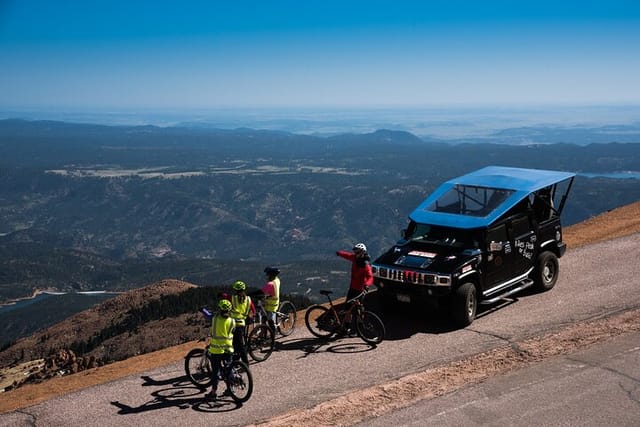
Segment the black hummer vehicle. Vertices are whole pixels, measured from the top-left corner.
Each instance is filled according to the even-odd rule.
[[[430,297],[448,306],[456,324],[461,327],[471,324],[476,316],[477,304],[491,304],[531,286],[541,291],[550,289],[555,285],[559,271],[558,258],[565,254],[566,246],[563,242],[560,215],[576,174],[564,172],[491,166],[451,180],[443,184],[409,215],[410,222],[397,243],[372,264],[375,281],[380,290],[383,303],[419,303]]]

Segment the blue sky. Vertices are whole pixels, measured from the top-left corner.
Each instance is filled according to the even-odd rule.
[[[0,108],[81,109],[103,108],[168,109],[243,107],[364,107],[542,104],[640,104],[640,1],[576,1],[462,1],[458,0],[414,1],[311,1],[129,1],[0,0]]]

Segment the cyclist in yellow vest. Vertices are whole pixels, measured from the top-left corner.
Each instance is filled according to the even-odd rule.
[[[246,346],[244,341],[244,337],[247,319],[253,316],[255,309],[250,297],[246,295],[246,284],[242,281],[238,280],[232,286],[234,293],[231,298],[232,309],[231,310],[231,316],[235,321],[236,325],[233,336],[233,345],[236,355],[244,362],[248,364],[249,363],[247,355]]]
[[[232,307],[231,302],[225,299],[220,299],[218,303],[219,312],[212,317],[210,332],[210,338],[208,350],[208,354],[212,367],[212,390],[204,396],[208,399],[213,400],[217,398],[218,375],[223,365],[231,363],[233,352],[233,332],[235,328],[235,320],[230,315]]]
[[[268,316],[268,323],[275,335],[276,331],[275,327],[276,321],[276,313],[279,307],[280,281],[278,277],[280,270],[274,267],[267,267],[264,271],[267,277],[267,284],[261,289],[265,296],[264,308]]]

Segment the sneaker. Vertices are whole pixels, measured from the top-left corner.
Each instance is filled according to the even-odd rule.
[[[215,391],[212,391],[208,393],[203,396],[208,400],[210,400],[215,401],[217,398],[217,396]]]

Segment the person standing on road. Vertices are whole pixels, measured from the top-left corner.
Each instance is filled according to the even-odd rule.
[[[230,315],[234,320],[236,325],[233,335],[233,347],[237,356],[244,362],[248,364],[249,363],[247,354],[246,345],[244,338],[247,318],[248,319],[253,316],[255,309],[250,297],[246,295],[246,284],[242,281],[238,280],[232,286],[234,293],[231,298],[232,309]]]
[[[279,307],[280,283],[278,276],[280,273],[280,269],[273,267],[266,267],[264,271],[267,278],[267,282],[262,290],[266,297],[265,298],[264,307],[268,317],[268,323],[275,336],[276,330],[276,313]]]
[[[219,373],[223,366],[223,364],[227,365],[231,362],[233,354],[233,334],[235,327],[235,321],[230,315],[232,308],[232,303],[226,299],[220,299],[218,303],[219,312],[213,316],[211,323],[209,349],[208,356],[211,362],[212,369],[211,373],[212,377],[212,390],[204,396],[210,400],[216,400]]]
[[[373,283],[373,274],[370,262],[371,258],[368,254],[365,243],[358,243],[352,248],[352,252],[340,250],[336,252],[337,255],[351,262],[351,273],[350,284],[346,299],[348,301],[361,294],[364,290],[369,288]],[[350,315],[345,316],[345,325],[350,325]]]

